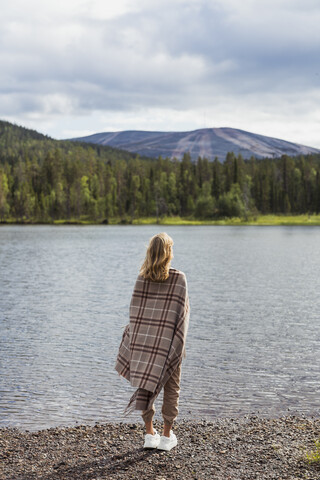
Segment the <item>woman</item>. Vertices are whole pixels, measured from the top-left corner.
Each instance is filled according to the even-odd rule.
[[[116,366],[117,372],[129,381],[137,390],[131,398],[125,412],[141,409],[146,431],[144,448],[156,448],[169,451],[177,444],[177,439],[172,430],[173,423],[177,416],[180,386],[181,366],[182,359],[185,354],[185,342],[189,320],[189,302],[186,278],[184,273],[170,267],[173,256],[173,240],[165,233],[161,233],[152,237],[148,246],[145,259],[135,285],[130,305],[130,322],[125,328],[119,350]],[[154,402],[163,387],[164,391],[162,413],[164,421],[163,433],[161,437],[153,428],[153,419],[155,411]]]

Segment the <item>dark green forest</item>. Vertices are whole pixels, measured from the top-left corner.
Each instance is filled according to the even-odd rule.
[[[155,159],[141,158],[136,155],[109,147],[55,140],[31,130],[5,122],[0,122],[0,222],[9,221],[51,222],[60,219],[77,219],[84,218],[94,221],[106,221],[115,218],[124,223],[143,217],[178,216],[205,220],[232,217],[246,218],[251,215],[266,214],[289,214],[320,213],[320,155],[291,157],[284,155],[280,158],[258,160],[253,157],[248,160],[229,152],[224,163],[200,157],[194,164],[186,153],[181,161],[162,158]]]

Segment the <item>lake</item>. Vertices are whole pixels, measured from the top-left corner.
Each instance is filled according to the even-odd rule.
[[[150,236],[165,230],[175,241],[172,266],[185,272],[188,282],[191,310],[186,359],[183,363],[179,418],[211,418],[221,416],[235,417],[253,413],[268,416],[299,413],[318,414],[320,403],[320,227],[204,226],[100,226],[1,225],[0,233],[0,426],[16,426],[23,429],[35,430],[55,426],[112,421],[136,421],[140,418],[137,412],[124,419],[122,413],[133,391],[130,385],[115,373],[114,365],[124,325],[128,322],[128,312],[132,290]],[[161,402],[157,400],[157,412],[160,419]]]

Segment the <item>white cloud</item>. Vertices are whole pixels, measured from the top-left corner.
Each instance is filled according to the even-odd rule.
[[[61,138],[75,132],[92,132],[105,130],[140,128],[156,130],[166,129],[177,130],[201,128],[205,117],[211,126],[228,126],[246,129],[320,147],[318,138],[319,118],[320,72],[318,62],[318,54],[320,47],[320,4],[312,0],[242,0],[161,0],[120,0],[116,2],[108,0],[29,1],[13,0],[9,3],[0,0],[1,13],[0,22],[0,117],[14,120],[42,131],[46,126],[48,134]]]

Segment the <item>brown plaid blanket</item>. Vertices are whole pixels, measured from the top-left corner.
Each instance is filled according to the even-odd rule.
[[[181,361],[185,353],[185,342],[189,320],[189,302],[186,278],[184,273],[170,267],[168,280],[161,282],[153,282],[145,279],[139,275],[136,281],[130,305],[130,322],[125,328],[120,345],[115,368],[119,374],[128,380],[137,390],[131,398],[125,412],[129,413],[134,410],[145,410],[150,407],[161,390]]]

